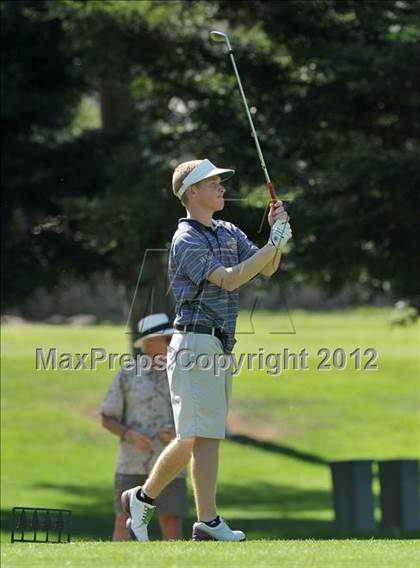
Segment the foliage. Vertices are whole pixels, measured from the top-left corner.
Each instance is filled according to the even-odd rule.
[[[80,175],[85,173],[81,158],[87,141],[70,142],[68,130],[85,84],[78,67],[73,64],[74,52],[65,47],[62,23],[50,15],[44,3],[33,1],[2,2],[2,37],[3,41],[2,82],[2,184],[3,188],[2,231],[3,235],[2,258],[6,269],[3,274],[3,299],[8,306],[22,301],[34,288],[41,285],[52,286],[67,273],[83,273],[87,267],[97,267],[96,255],[85,254],[73,229],[73,221],[64,214],[60,201],[66,195],[78,196],[77,184],[67,183],[67,172],[77,168]]]
[[[5,205],[3,220],[7,274],[4,288],[6,304],[17,303],[42,281],[49,287],[68,272],[86,274],[106,266],[131,289],[135,283],[144,250],[166,247],[183,210],[171,195],[171,170],[182,159],[208,156],[216,162],[236,167],[238,174],[229,186],[231,197],[246,199],[244,208],[228,204],[225,213],[261,244],[265,237],[257,232],[266,199],[262,176],[229,60],[220,45],[209,43],[208,30],[218,27],[229,31],[269,168],[281,194],[292,193],[296,198],[289,207],[294,227],[294,245],[284,264],[287,277],[297,283],[312,280],[333,291],[346,284],[360,285],[368,291],[387,290],[418,305],[419,237],[418,213],[420,177],[418,108],[420,101],[420,5],[402,1],[370,2],[315,0],[308,2],[217,1],[209,2],[113,1],[20,1],[2,2],[3,33],[6,43],[3,77],[5,134],[4,155]],[[75,111],[86,97],[101,102],[102,129],[74,129]],[[149,283],[156,278],[154,268],[144,274]]]

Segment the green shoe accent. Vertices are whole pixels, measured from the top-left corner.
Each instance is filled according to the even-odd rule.
[[[142,518],[143,523],[147,526],[153,516],[155,508],[153,508],[145,507]]]

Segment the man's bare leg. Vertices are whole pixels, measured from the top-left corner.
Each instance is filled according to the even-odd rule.
[[[164,540],[180,540],[182,537],[182,519],[179,517],[171,515],[159,515],[158,519],[163,539]]]
[[[207,438],[196,438],[192,452],[192,479],[198,520],[206,522],[212,520],[217,516],[216,503],[216,490],[218,467],[218,456],[220,440]]]
[[[127,513],[121,512],[117,512],[115,518],[114,531],[112,537],[112,541],[125,541],[130,540],[130,536],[128,531],[126,527],[126,522],[128,518]]]
[[[180,440],[175,439],[168,445],[160,455],[153,468],[148,478],[142,488],[145,494],[152,499],[155,499],[161,492],[182,470],[190,460],[192,450],[194,443],[194,438],[188,438]]]

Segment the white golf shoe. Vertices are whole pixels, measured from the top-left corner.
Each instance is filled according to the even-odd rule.
[[[246,540],[246,536],[242,531],[236,530],[232,530],[221,516],[220,518],[220,522],[217,526],[211,527],[203,522],[197,521],[193,526],[192,539],[196,541],[242,541]]]
[[[121,498],[121,505],[124,512],[128,513],[130,517],[127,521],[126,525],[133,540],[142,541],[149,541],[147,527],[152,517],[156,507],[140,500],[137,497],[137,492],[141,489],[140,485],[122,493]]]

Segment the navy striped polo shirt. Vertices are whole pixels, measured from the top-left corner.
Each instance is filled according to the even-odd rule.
[[[227,334],[226,350],[230,352],[235,344],[235,331],[238,308],[239,293],[238,289],[231,292],[209,282],[206,278],[219,267],[232,267],[254,255],[259,249],[242,231],[230,222],[213,219],[213,229],[193,219],[183,218],[179,220],[178,228],[173,237],[169,257],[169,278],[176,302],[176,313],[175,324],[197,324],[218,328]]]

